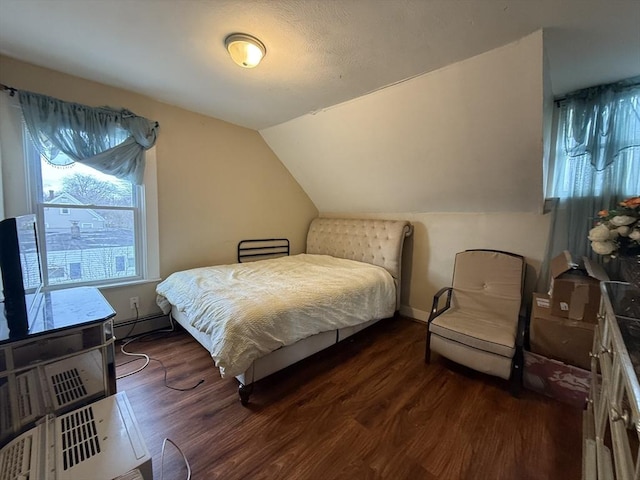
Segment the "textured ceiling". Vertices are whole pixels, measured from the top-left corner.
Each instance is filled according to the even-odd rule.
[[[572,0],[480,0],[271,0],[267,1],[181,0],[0,0],[0,53],[77,76],[138,92],[159,100],[254,129],[262,129],[341,102],[501,46],[543,28],[554,93],[561,94],[574,89],[640,74],[640,1]],[[231,32],[253,33],[267,46],[267,55],[258,69],[241,69],[230,61],[223,46],[223,39]]]

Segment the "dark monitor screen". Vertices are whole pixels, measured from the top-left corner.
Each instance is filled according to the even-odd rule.
[[[4,309],[10,331],[18,335],[25,334],[32,322],[40,301],[40,293],[42,281],[40,258],[38,246],[35,215],[25,215],[0,221],[0,268],[2,272],[2,287],[4,299]]]

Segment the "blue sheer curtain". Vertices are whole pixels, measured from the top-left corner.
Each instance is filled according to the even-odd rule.
[[[619,83],[586,89],[570,94],[561,102],[558,122],[555,158],[552,172],[552,184],[547,196],[560,198],[558,216],[553,236],[551,257],[560,250],[567,249],[576,257],[586,256],[597,259],[590,247],[588,232],[593,226],[598,211],[615,207],[619,201],[627,197],[640,195],[640,76]]]
[[[47,96],[19,90],[18,95],[24,119],[29,132],[39,152],[53,165],[63,165],[71,160],[84,164],[104,173],[141,185],[143,181],[145,161],[144,152],[155,144],[159,128],[158,124],[124,109],[119,110],[107,107],[96,108],[74,103],[67,102]]]

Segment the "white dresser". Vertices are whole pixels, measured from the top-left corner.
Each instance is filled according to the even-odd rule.
[[[602,306],[594,338],[591,366],[592,382],[589,401],[584,415],[583,434],[583,480],[618,479],[640,480],[639,442],[640,436],[640,385],[638,381],[640,374],[640,290],[627,283],[617,282],[601,282]]]

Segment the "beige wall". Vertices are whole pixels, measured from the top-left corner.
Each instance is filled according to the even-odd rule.
[[[541,214],[543,197],[543,161],[550,148],[542,139],[550,126],[550,99],[542,32],[537,32],[519,41],[358,99],[261,131],[263,136],[304,187],[323,215],[406,219],[414,224],[414,236],[407,241],[403,266],[402,312],[425,321],[431,306],[433,294],[441,287],[450,285],[455,254],[465,249],[490,248],[521,254],[527,258],[526,302],[534,289],[545,255],[549,226],[549,216]]]
[[[257,132],[155,101],[147,97],[0,56],[0,82],[19,89],[29,90],[66,100],[95,106],[106,105],[126,108],[160,123],[160,132],[156,147],[158,189],[160,272],[162,278],[177,270],[193,267],[235,261],[237,241],[245,238],[268,237],[289,237],[295,254],[304,251],[307,225],[318,212],[312,201],[269,148]],[[133,314],[129,306],[129,296],[140,297],[140,315],[145,316],[159,311],[155,303],[155,283],[134,286],[102,289],[118,313],[117,320],[131,319]]]
[[[324,215],[406,219],[414,223],[415,233],[406,243],[402,303],[404,313],[425,320],[435,291],[450,283],[455,253],[468,248],[492,248],[523,254],[528,261],[527,292],[532,291],[546,248],[549,218],[541,213],[543,148],[543,89],[545,80],[542,35],[540,31],[520,41],[366,97],[333,108],[314,116],[306,116],[262,133],[293,172]],[[306,227],[318,210],[263,141],[258,133],[154,101],[138,95],[0,58],[0,80],[7,84],[89,104],[121,105],[162,124],[157,148],[161,273],[202,265],[232,261],[237,240],[254,236],[289,236],[295,253],[303,250]],[[143,313],[155,311],[153,286],[104,291],[119,311],[129,313],[128,296],[140,295]],[[374,118],[385,120],[375,128],[370,128]]]
[[[466,249],[484,248],[507,251],[525,256],[527,264],[526,281],[525,288],[526,304],[530,303],[531,292],[535,291],[537,278],[544,255],[549,225],[549,216],[532,213],[406,213],[372,214],[362,213],[343,215],[348,217],[359,218],[403,219],[410,221],[414,227],[413,235],[405,241],[405,248],[403,254],[401,312],[412,317],[423,321],[427,319],[434,295],[440,288],[451,285],[455,254]],[[320,216],[335,216],[341,214],[324,212]]]

